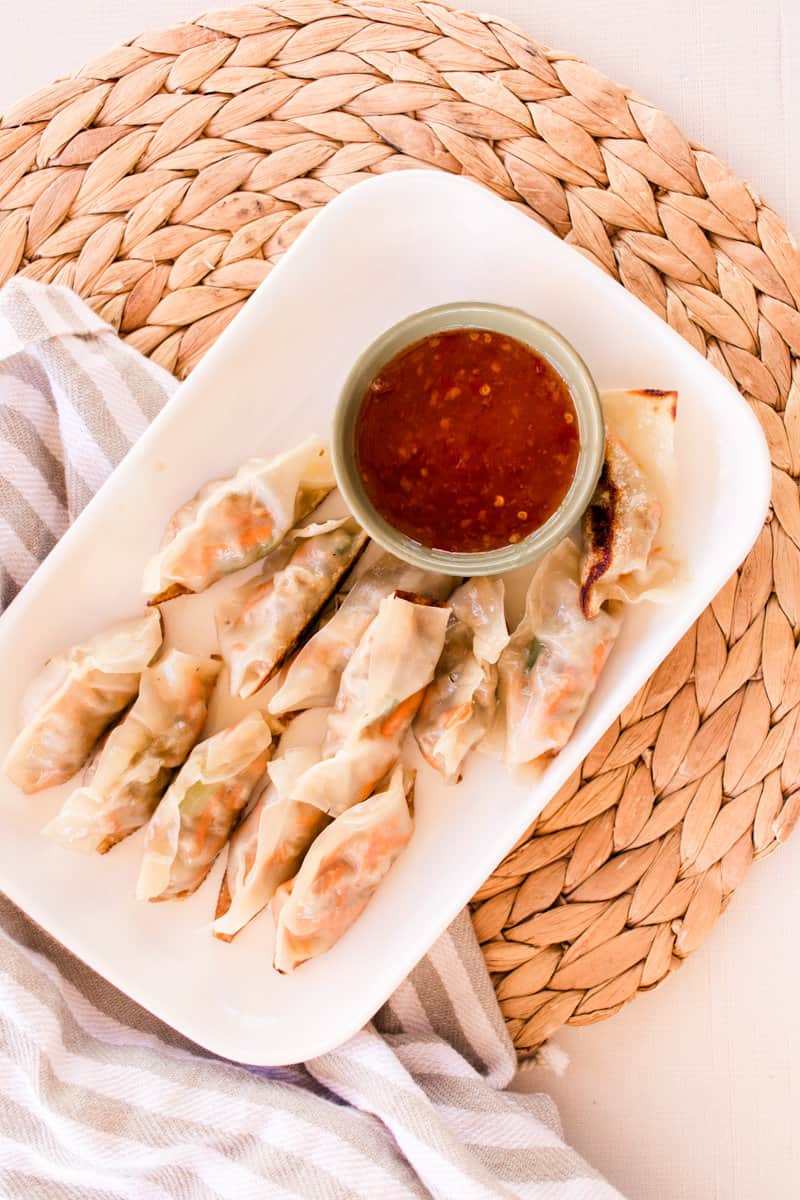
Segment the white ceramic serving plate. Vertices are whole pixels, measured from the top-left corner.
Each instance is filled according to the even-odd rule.
[[[0,751],[17,730],[21,694],[46,657],[141,607],[140,575],[171,513],[209,478],[231,472],[247,457],[284,450],[313,430],[326,437],[338,390],[357,354],[384,329],[413,311],[452,300],[487,300],[520,307],[553,324],[583,355],[600,387],[676,388],[680,394],[677,432],[687,576],[668,605],[632,607],[591,704],[568,746],[534,787],[514,780],[492,759],[473,754],[461,785],[448,789],[424,764],[418,778],[416,835],[360,920],[333,951],[284,978],[271,971],[271,919],[264,913],[230,946],[209,936],[222,863],[193,898],[174,904],[140,904],[132,897],[143,837],[139,833],[104,857],[71,854],[38,835],[68,788],[25,798],[5,779],[0,780],[0,887],[30,916],[113,984],[191,1039],[226,1058],[257,1064],[286,1064],[319,1054],[346,1039],[370,1018],[478,887],[742,560],[760,530],[769,499],[770,473],[764,438],[746,403],[713,368],[650,311],[575,251],[481,187],[443,173],[413,172],[383,177],[348,191],[325,209],[272,273],[0,620],[0,660],[4,665],[0,710]],[[213,605],[228,580],[202,597],[184,598],[165,606],[168,638],[186,650],[211,647]],[[224,698],[224,675],[210,718],[214,729],[244,708]],[[526,578],[509,581],[511,616],[518,615]]]

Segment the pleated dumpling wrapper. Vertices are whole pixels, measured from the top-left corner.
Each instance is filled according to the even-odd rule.
[[[385,553],[356,580],[340,607],[301,649],[291,662],[280,687],[267,706],[272,714],[290,713],[314,707],[327,707],[334,704],[342,674],[362,637],[375,616],[382,600],[398,590],[438,601],[445,601],[452,591],[456,581],[452,577],[422,570]]]
[[[413,832],[412,801],[413,773],[397,766],[386,788],[352,807],[324,829],[314,841],[295,878],[280,886],[272,902],[275,930],[274,967],[282,973],[291,972],[304,961],[328,951],[357,920],[396,860],[408,844]]]
[[[341,677],[335,705],[329,717],[323,748],[323,759],[303,774],[292,789],[292,799],[313,805],[335,816],[369,796],[381,778],[394,767],[399,757],[404,737],[417,711],[425,688],[431,681],[443,647],[450,608],[394,594],[384,599]]]
[[[451,611],[443,651],[432,682],[425,691],[413,728],[421,752],[428,763],[449,781],[456,781],[466,755],[486,734],[494,720],[497,698],[497,660],[509,640],[504,611],[504,584],[498,577],[477,577],[467,581],[457,589],[450,599]]]
[[[618,600],[630,603],[644,599],[665,600],[680,568],[679,521],[680,492],[675,451],[675,424],[677,412],[677,392],[649,391],[607,391],[601,398],[606,424],[606,457],[597,489],[583,520],[584,550],[581,565],[581,603],[585,616],[594,617],[606,601]]]
[[[318,760],[319,750],[298,746],[280,754],[268,766],[270,783],[231,838],[225,874],[220,889],[213,931],[218,938],[229,941],[271,901],[278,887],[296,874],[310,845],[331,819],[318,808],[291,800],[289,796],[295,781]]]
[[[7,753],[3,768],[7,776],[27,794],[66,782],[85,764],[101,735],[137,695],[141,674],[155,656],[162,642],[161,617],[155,610],[141,617],[121,622],[52,658],[30,685],[23,700],[23,727]]]
[[[146,829],[144,854],[137,889],[138,899],[163,900],[184,897],[195,891],[204,880],[262,779],[270,756],[272,733],[262,713],[252,712],[236,723],[198,744],[162,799]]]
[[[221,651],[229,669],[231,693],[243,699],[253,695],[269,680],[300,639],[307,627],[312,623],[358,558],[367,543],[367,536],[352,517],[296,529],[291,536],[295,546],[288,561],[281,565],[267,561],[264,573],[251,579],[228,596],[217,612],[217,626]]]
[[[528,591],[524,616],[499,659],[501,719],[505,734],[505,760],[510,765],[523,765],[560,750],[567,742],[586,707],[619,632],[622,606],[617,604],[612,612],[602,608],[596,617],[587,620],[580,607],[579,551],[568,538],[545,556],[538,565]]]
[[[295,448],[272,459],[255,458],[242,465],[233,477],[209,482],[173,515],[164,533],[161,548],[145,568],[143,587],[152,605],[187,592],[201,592],[216,581],[263,558],[277,547],[292,527],[311,512],[334,487],[329,449],[314,435]]]
[[[67,798],[61,810],[44,829],[45,835],[73,849],[103,853],[147,823],[174,774],[183,763],[202,732],[207,716],[208,704],[222,662],[215,658],[197,657],[172,648],[142,674],[139,695],[130,711],[110,734],[97,755],[90,778]]]

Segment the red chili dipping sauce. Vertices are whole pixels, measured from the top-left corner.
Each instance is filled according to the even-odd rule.
[[[565,381],[545,359],[518,340],[493,332],[465,328],[434,334],[403,350],[386,364],[368,387],[356,421],[356,463],[371,503],[392,526],[426,546],[457,552],[487,551],[520,541],[554,514],[570,487],[579,457],[579,433],[576,412]]]

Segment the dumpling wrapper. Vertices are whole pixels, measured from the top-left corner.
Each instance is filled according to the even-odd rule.
[[[579,553],[572,541],[564,540],[540,562],[529,588],[524,616],[499,659],[501,714],[505,732],[505,761],[510,765],[522,765],[561,749],[569,739],[590,698],[622,624],[619,604],[613,613],[603,609],[592,619],[585,618],[580,607],[579,574]]]
[[[319,752],[309,747],[296,747],[275,758],[267,767],[271,782],[231,838],[225,875],[220,888],[213,933],[220,939],[229,941],[271,901],[278,886],[295,875],[310,845],[330,820],[319,808],[288,799],[295,781],[318,760]]]
[[[668,588],[676,576],[681,555],[678,542],[679,486],[674,446],[677,393],[654,391],[618,391],[604,393],[601,398],[607,429],[606,458],[595,495],[583,519],[584,551],[581,566],[581,603],[585,616],[594,617],[606,601],[617,600],[632,603],[645,599],[660,600],[669,596]]]
[[[101,735],[137,695],[141,674],[155,656],[162,642],[161,618],[156,610],[141,617],[119,623],[52,658],[28,688],[23,701],[23,727],[8,751],[3,767],[5,774],[27,794],[66,782],[85,764]]]
[[[287,562],[276,570],[268,560],[265,575],[250,580],[232,594],[218,611],[217,626],[221,651],[229,668],[231,693],[244,699],[258,691],[273,675],[327,602],[366,546],[367,536],[352,517],[294,530],[295,548]]]
[[[498,577],[480,577],[469,580],[456,590],[450,601],[452,611],[446,633],[444,647],[433,681],[425,691],[413,728],[421,752],[428,763],[449,781],[456,781],[465,756],[487,734],[495,715],[498,672],[495,663],[509,640],[504,611],[504,584]]]
[[[272,459],[255,458],[242,465],[233,477],[210,482],[173,515],[166,529],[161,548],[144,569],[143,588],[152,605],[187,592],[201,592],[222,577],[251,565],[275,549],[293,526],[311,512],[333,488],[335,482],[328,448],[313,435],[299,446]]]
[[[324,829],[314,841],[294,879],[281,885],[272,902],[275,927],[274,967],[282,973],[290,972],[303,962],[328,951],[356,921],[400,854],[408,844],[414,831],[410,803],[414,776],[398,765],[385,789],[352,807]]]
[[[268,706],[270,712],[277,715],[315,707],[328,707],[334,704],[343,671],[364,634],[377,612],[382,600],[396,591],[403,591],[438,601],[447,600],[456,581],[451,577],[426,571],[405,563],[389,554],[383,554],[377,562],[357,579],[340,607],[331,618],[300,650],[291,663],[279,689],[272,698]]]
[[[313,805],[335,816],[369,796],[380,779],[397,763],[404,738],[421,702],[423,691],[431,681],[442,650],[450,608],[396,595],[385,598],[343,673],[335,705],[329,717],[323,749],[323,759],[302,775],[291,792],[292,799]]]
[[[196,746],[158,806],[146,829],[145,849],[137,886],[137,899],[163,900],[187,896],[196,890],[206,877],[265,773],[273,735],[262,713],[252,712],[233,725],[212,736]]]
[[[143,671],[137,701],[116,728],[109,735],[99,753],[91,778],[69,795],[62,808],[43,830],[45,835],[70,848],[103,853],[147,823],[177,768],[181,766],[200,736],[207,717],[208,704],[221,664],[218,660],[194,656],[170,648],[154,666]]]

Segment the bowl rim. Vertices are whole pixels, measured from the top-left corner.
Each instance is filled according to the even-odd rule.
[[[566,536],[588,507],[602,470],[605,447],[605,426],[598,390],[587,364],[571,343],[554,327],[522,309],[486,301],[453,301],[413,312],[384,330],[365,347],[352,365],[339,391],[333,419],[332,458],[337,484],[347,506],[362,527],[382,548],[418,568],[461,577],[498,574],[535,562]],[[548,520],[521,541],[485,551],[448,551],[425,546],[394,527],[376,508],[366,493],[358,470],[355,451],[355,426],[368,384],[389,360],[416,342],[442,331],[475,327],[516,338],[544,357],[565,381],[578,416],[580,439],[578,460],[572,482],[562,502]]]

